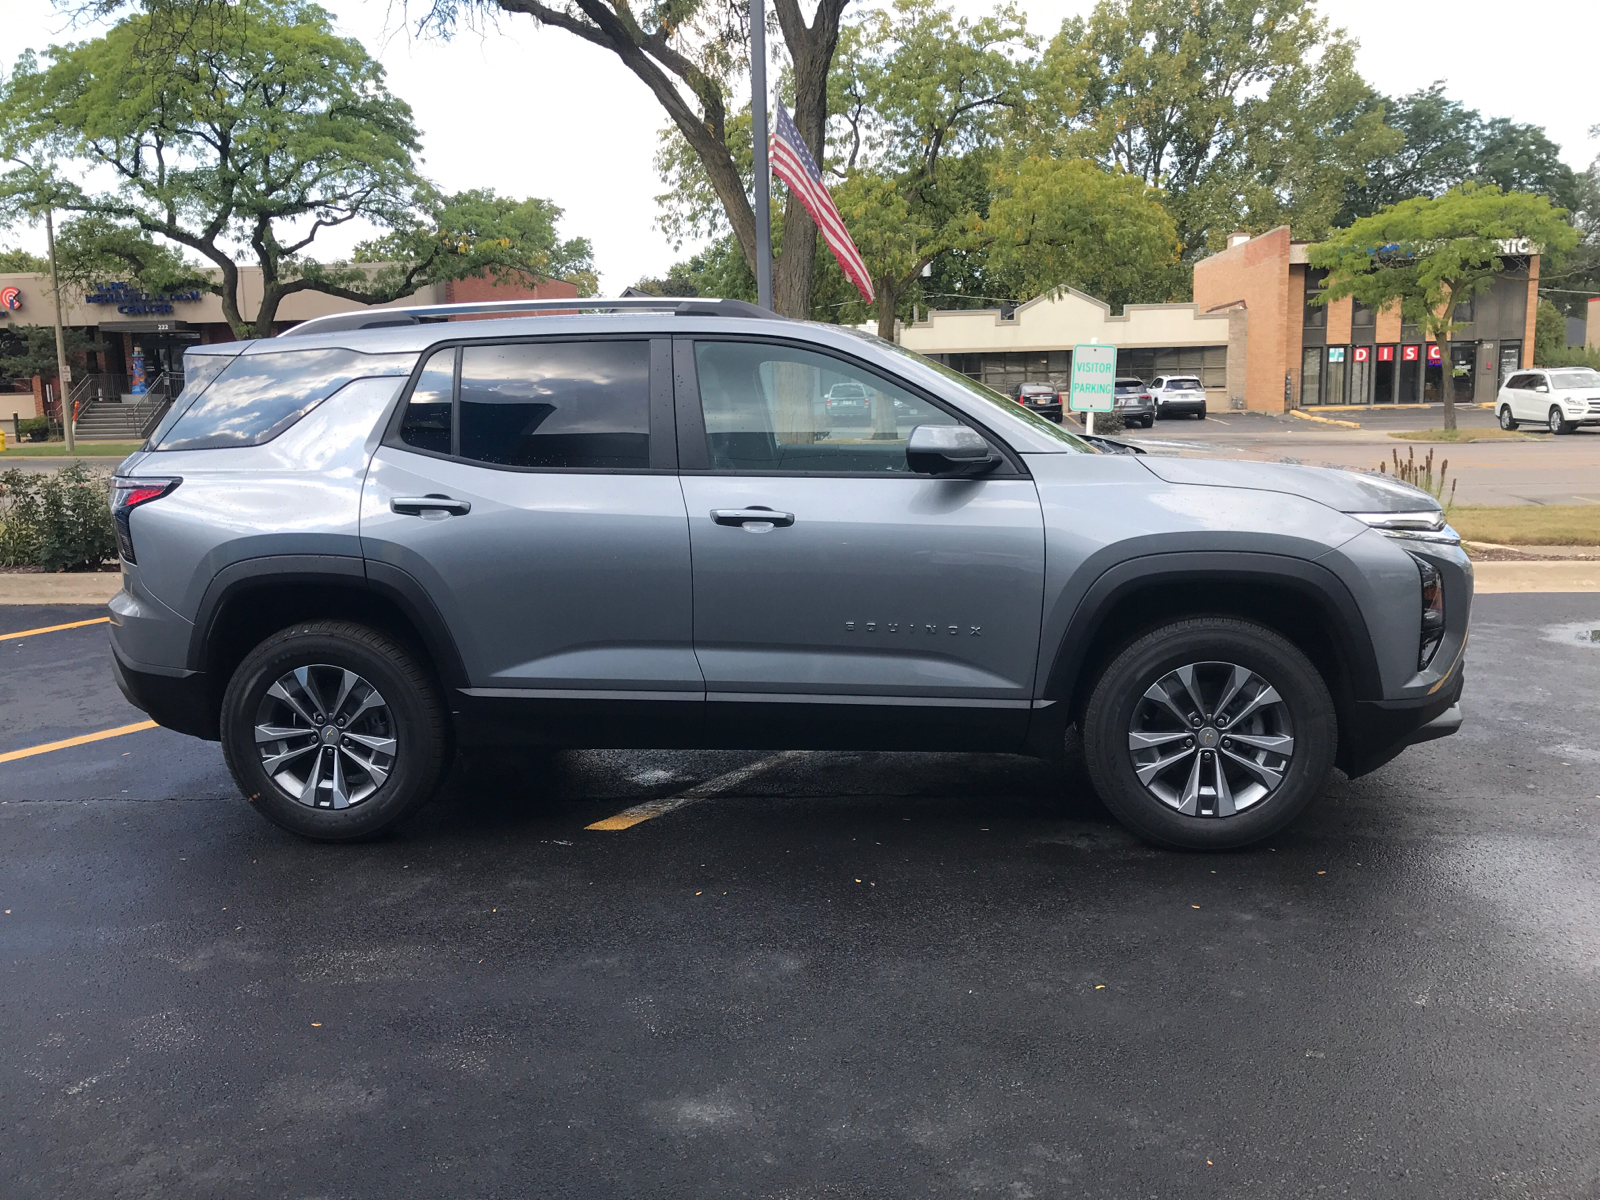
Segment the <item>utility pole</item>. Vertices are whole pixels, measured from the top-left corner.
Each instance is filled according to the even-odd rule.
[[[69,454],[75,452],[75,433],[69,398],[70,371],[66,362],[61,301],[53,231],[53,208],[46,207],[47,236],[54,307],[54,324],[62,421],[66,449]]]
[[[764,0],[750,0],[750,33],[754,166],[754,215],[756,227],[756,280],[760,307],[772,309],[770,187],[768,133],[768,98],[767,93]]]

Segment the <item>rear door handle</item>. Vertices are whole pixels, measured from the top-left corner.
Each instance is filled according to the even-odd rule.
[[[720,525],[742,527],[749,523],[763,523],[778,527],[788,527],[793,525],[795,519],[792,513],[779,512],[760,506],[753,506],[745,509],[729,510],[711,510],[711,516],[714,522]]]
[[[420,497],[396,497],[391,499],[390,507],[394,513],[404,515],[420,515],[425,511],[441,511],[456,515],[464,515],[470,512],[472,503],[440,495],[431,495]]]

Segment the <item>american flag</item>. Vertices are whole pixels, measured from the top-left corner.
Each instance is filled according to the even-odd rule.
[[[815,222],[847,278],[855,284],[868,302],[872,301],[874,293],[870,277],[860,254],[849,235],[839,213],[822,181],[821,173],[787,111],[778,104],[774,129],[770,139],[770,159],[774,173],[788,185]]]

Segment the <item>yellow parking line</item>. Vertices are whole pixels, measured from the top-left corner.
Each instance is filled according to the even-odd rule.
[[[150,729],[156,727],[156,722],[150,720],[83,735],[54,742],[4,753],[0,753],[0,763],[103,740]]]
[[[6,641],[41,634],[71,629],[91,625],[110,622],[109,616],[81,621],[37,628],[10,634],[0,635],[0,641]]]
[[[585,830],[604,831],[620,831],[656,817],[721,793],[805,755],[806,751],[783,751],[714,778],[675,795],[658,800],[645,802],[611,816],[585,826]]]

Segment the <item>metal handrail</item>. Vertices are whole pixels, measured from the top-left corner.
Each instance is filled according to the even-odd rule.
[[[593,311],[665,311],[687,316],[724,316],[781,319],[778,314],[745,301],[718,299],[687,299],[680,297],[646,297],[590,298],[566,297],[545,299],[495,301],[389,308],[377,308],[312,318],[278,334],[279,338],[364,329],[420,324],[424,319],[484,314]]]

